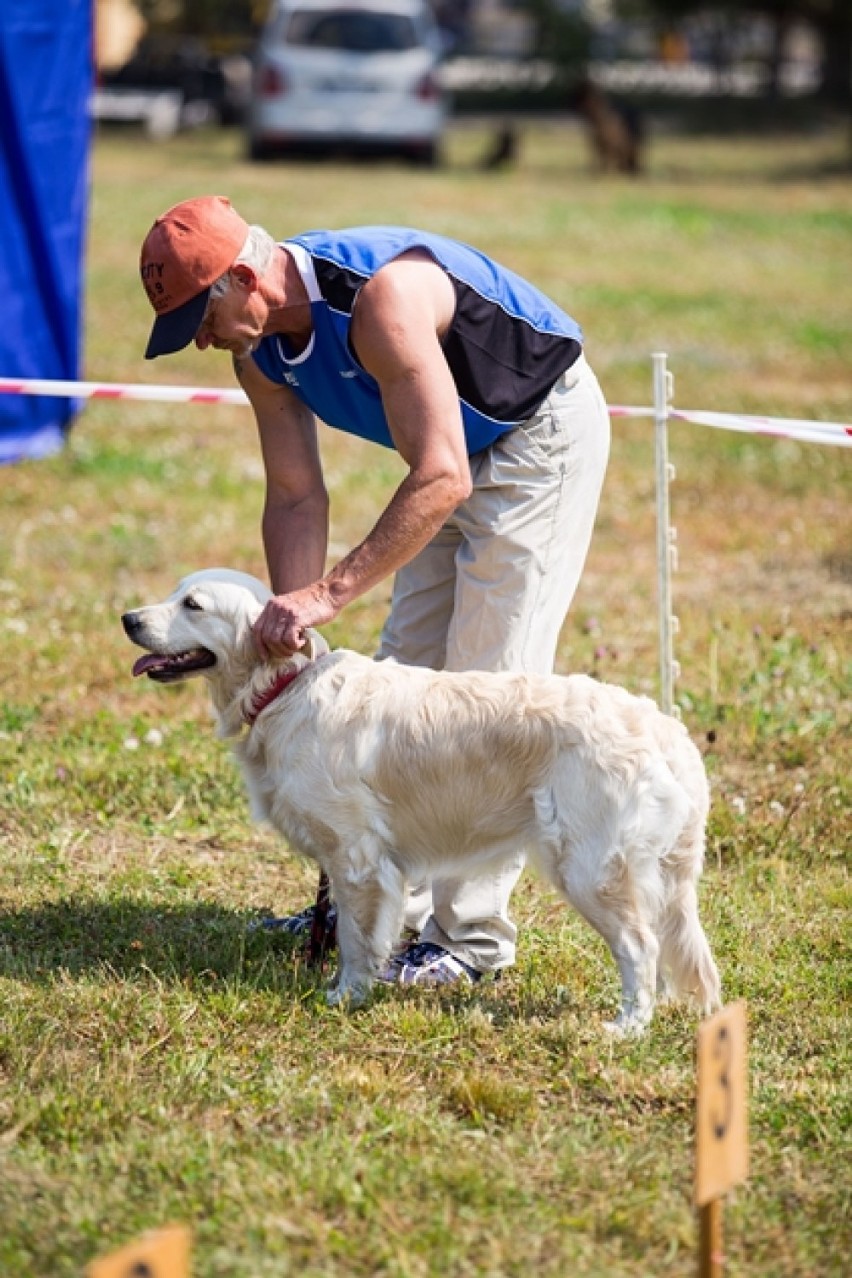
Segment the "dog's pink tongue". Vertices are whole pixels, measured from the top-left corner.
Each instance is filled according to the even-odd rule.
[[[132,674],[134,678],[146,673],[149,669],[158,665],[162,665],[162,657],[152,653],[147,653],[137,659],[132,668]]]

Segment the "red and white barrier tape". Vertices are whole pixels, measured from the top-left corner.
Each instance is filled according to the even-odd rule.
[[[148,385],[136,384],[98,383],[74,381],[0,378],[0,393],[115,400],[177,402],[216,404],[247,405],[248,400],[244,392],[238,389]]]
[[[669,408],[667,414],[668,421],[686,421],[701,425],[753,434],[835,445],[852,447],[852,424],[776,417],[723,413],[701,410],[685,410]],[[611,417],[655,417],[655,409],[647,407],[611,405],[609,409]]]
[[[0,377],[0,393],[116,400],[241,405],[249,404],[246,395],[239,389],[191,387],[7,378]],[[700,425],[766,436],[833,445],[852,446],[852,424],[713,412],[701,410],[684,410],[669,408],[668,419],[674,421],[688,421]],[[649,407],[610,405],[609,410],[611,417],[653,417],[656,411]]]

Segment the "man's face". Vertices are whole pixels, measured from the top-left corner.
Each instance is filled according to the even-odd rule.
[[[194,340],[199,351],[210,347],[229,351],[238,358],[246,358],[257,346],[263,334],[264,317],[260,313],[263,304],[258,291],[248,291],[232,277],[229,286],[221,296],[210,299],[203,319]]]

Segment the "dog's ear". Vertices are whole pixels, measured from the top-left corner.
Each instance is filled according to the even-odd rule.
[[[260,660],[253,634],[253,627],[263,610],[264,605],[256,599],[248,596],[242,602],[242,609],[236,619],[235,650],[234,656],[249,667],[259,664]]]
[[[316,660],[326,654],[330,651],[329,645],[321,634],[313,628],[306,628],[306,642],[300,652],[311,661]]]

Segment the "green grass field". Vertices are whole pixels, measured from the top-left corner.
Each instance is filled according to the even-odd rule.
[[[14,1278],[80,1278],[88,1261],[167,1221],[193,1226],[195,1278],[343,1275],[649,1276],[697,1272],[692,1186],[696,1016],[687,1009],[662,1009],[642,1043],[614,1043],[601,1028],[617,998],[616,968],[596,936],[529,875],[513,898],[520,934],[518,964],[498,983],[466,993],[384,992],[356,1016],[327,1010],[319,981],[282,940],[246,930],[258,909],[301,907],[315,888],[315,870],[249,822],[241,785],[224,746],[213,740],[203,687],[134,683],[119,613],[167,592],[182,573],[218,563],[262,573],[260,456],[247,409],[96,402],[86,407],[61,457],[4,470],[0,514],[0,1274]],[[577,132],[555,123],[527,126],[518,167],[495,175],[476,169],[488,137],[474,125],[454,130],[444,170],[312,164],[249,166],[234,134],[199,134],[156,145],[130,134],[102,136],[93,155],[84,374],[92,380],[232,385],[229,358],[190,351],[146,366],[142,357],[151,317],[137,278],[138,244],[157,212],[186,196],[219,190],[280,237],[315,226],[401,220],[470,240],[541,284],[584,324],[590,356],[612,404],[650,403],[652,351],[667,351],[678,406],[852,422],[852,195],[841,134],[718,142],[656,137],[648,175],[639,181],[592,178]],[[751,1179],[726,1204],[729,1275],[842,1275],[850,1253],[849,798],[850,452],[673,423],[670,440],[680,567],[674,583],[680,706],[705,755],[714,795],[701,909],[729,1000],[747,1000],[750,1026]],[[589,567],[562,635],[558,669],[587,671],[654,695],[657,685],[653,437],[649,421],[620,419]],[[333,554],[362,537],[401,474],[394,457],[327,431],[322,443],[333,500]],[[327,628],[329,640],[371,653],[388,603],[384,585]]]

